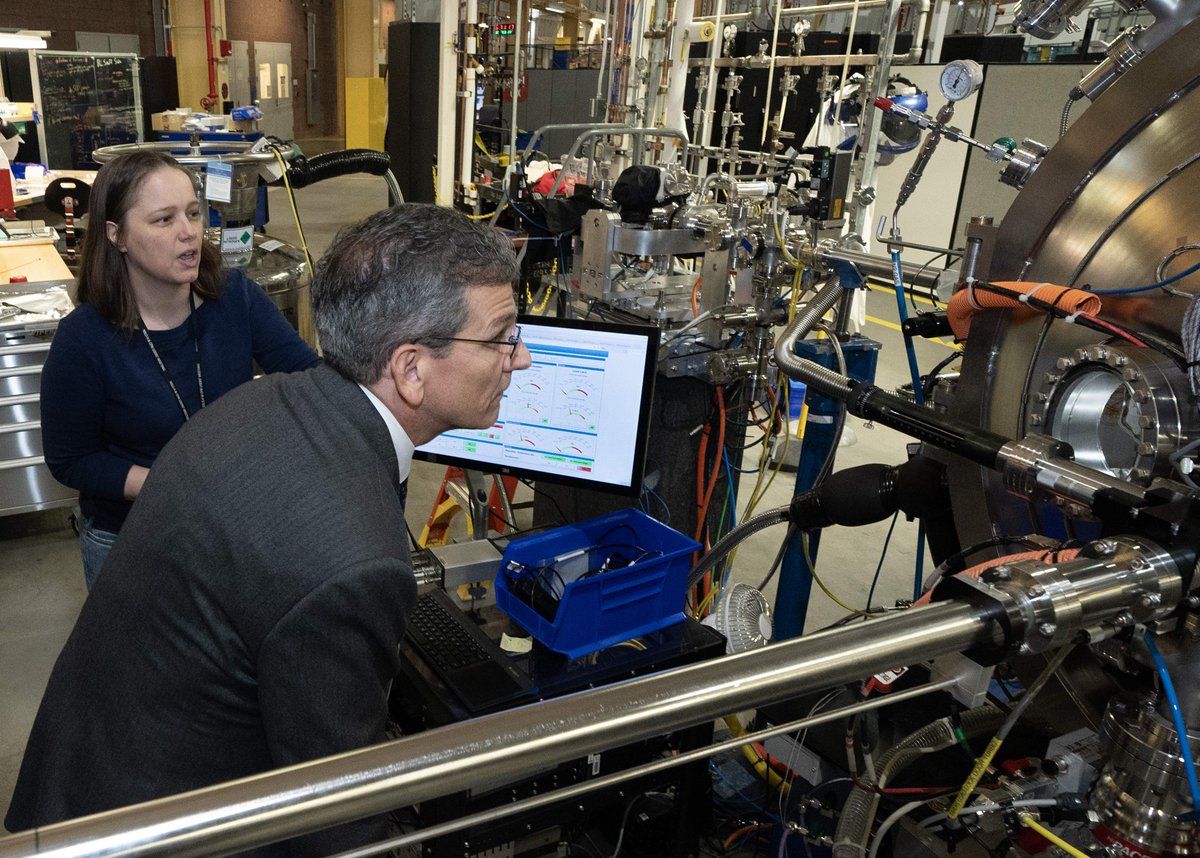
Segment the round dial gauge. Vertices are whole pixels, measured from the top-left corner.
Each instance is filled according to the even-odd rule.
[[[972,60],[957,60],[948,64],[940,74],[940,87],[943,94],[948,100],[957,101],[964,99],[978,90],[983,81],[983,71],[981,65]]]

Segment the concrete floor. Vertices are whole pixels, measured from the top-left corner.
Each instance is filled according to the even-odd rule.
[[[70,631],[85,596],[78,544],[68,522],[68,509],[0,518],[0,807],[7,807],[29,730],[54,660]],[[298,205],[309,247],[315,258],[323,251],[338,228],[386,206],[386,192],[381,178],[351,175],[297,191]],[[851,531],[834,529],[824,535],[817,565],[828,585],[844,602],[863,607],[889,524],[885,522]],[[907,381],[907,368],[899,334],[894,330],[895,304],[891,295],[873,291],[869,296],[866,335],[883,342],[877,382],[887,389]],[[917,527],[900,519],[888,549],[873,603],[890,605],[895,599],[911,596]],[[855,442],[840,449],[837,468],[872,462],[895,464],[904,460],[906,438],[889,429],[870,427],[850,417],[846,435]],[[738,549],[734,577],[757,586],[776,554],[783,527],[762,531]],[[417,461],[410,482],[408,516],[410,526],[418,533],[432,506],[444,470]],[[290,209],[282,191],[271,190],[271,235],[298,244]],[[843,616],[846,612],[814,589],[806,627],[815,630]],[[781,472],[759,507],[759,512],[788,503],[795,476]],[[950,353],[943,344],[918,342],[918,364],[926,370]],[[751,474],[741,477],[739,520],[755,477]],[[754,450],[747,458],[746,468],[756,464]],[[326,144],[313,147],[313,152],[330,148]],[[767,596],[773,596],[775,585],[772,581]]]

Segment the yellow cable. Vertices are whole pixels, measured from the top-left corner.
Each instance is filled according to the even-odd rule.
[[[769,491],[775,479],[780,472],[784,463],[790,439],[790,385],[780,387],[776,412],[782,414],[784,427],[784,446],[762,491],[764,497]]]
[[[537,315],[541,315],[547,307],[551,294],[556,290],[553,284],[546,287],[542,301],[530,311]],[[534,296],[527,282],[525,289],[526,301],[527,306],[534,304]],[[551,276],[557,277],[558,261],[556,257],[553,261]]]
[[[693,619],[699,619],[704,617],[718,592],[718,587],[714,585],[711,587],[709,592],[701,603],[693,610]]]
[[[431,168],[432,172],[433,189],[435,204],[440,205],[446,205],[437,197],[438,174],[436,164]],[[504,208],[502,204],[498,209],[479,215],[462,214],[470,220],[483,220],[491,217]]]
[[[848,612],[855,615],[869,617],[870,615],[863,611],[852,607],[841,600],[830,591],[817,574],[809,553],[807,536],[806,532],[801,531],[801,543],[805,561],[813,580],[824,593],[836,604]],[[955,814],[950,814],[952,819]],[[977,777],[975,783],[979,782]],[[971,789],[975,788],[973,783]]]
[[[783,413],[785,437],[784,447],[766,486],[762,486],[762,481],[767,465],[767,442],[769,438],[769,432],[764,434],[763,453],[760,460],[759,474],[742,518],[749,518],[768,490],[781,469],[786,457],[790,442],[790,409],[787,403],[790,385],[778,384],[781,394],[777,398],[769,418],[768,427],[773,426],[777,414]],[[795,271],[788,311],[788,319],[789,325],[794,317],[800,294],[800,286],[804,270],[800,265]]]
[[[775,234],[785,260],[792,268],[799,269],[802,267],[802,263],[798,258],[792,257],[786,246],[778,221],[777,219],[774,223]]]
[[[770,786],[786,795],[790,790],[790,784],[781,776],[775,772],[751,744],[741,746],[743,754],[755,770]],[[724,720],[732,737],[739,738],[746,733],[737,716],[726,716]]]
[[[779,414],[787,415],[789,387],[778,385],[774,404],[768,418],[768,431],[764,433],[763,442],[763,451],[760,457],[759,473],[746,511],[743,515],[743,519],[749,518],[753,511],[763,499],[771,486],[783,463],[782,456],[776,463],[774,468],[770,468],[771,476],[764,485],[762,481],[769,467],[769,427],[773,426]],[[785,435],[785,454],[788,440]],[[785,424],[787,419],[785,415]]]
[[[981,756],[977,760],[975,765],[947,812],[948,817],[953,820],[961,813],[970,795],[978,784],[1004,740],[998,737],[993,737]]]
[[[503,204],[495,210],[477,215],[468,214],[464,213],[464,216],[471,220],[475,220],[478,221],[490,218],[503,209],[506,204]]]
[[[1039,823],[1029,813],[1021,813],[1017,816],[1022,825],[1033,830],[1074,858],[1090,858],[1087,854],[1067,842]]]
[[[295,204],[294,194],[291,188],[288,177],[287,166],[278,150],[272,147],[273,153],[280,167],[292,212],[294,217],[299,237],[308,265],[310,279],[313,274],[313,261],[309,251]]]

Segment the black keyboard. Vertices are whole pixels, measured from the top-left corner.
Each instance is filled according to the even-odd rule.
[[[453,601],[442,589],[434,589],[419,596],[408,620],[405,637],[427,666],[474,716],[531,693],[532,685],[527,676]]]

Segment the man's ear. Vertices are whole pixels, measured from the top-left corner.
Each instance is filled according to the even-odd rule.
[[[389,360],[388,371],[397,394],[402,402],[411,409],[418,408],[424,399],[429,356],[428,349],[414,344],[402,344],[394,350]]]
[[[105,225],[106,235],[109,242],[120,251],[124,253],[125,249],[120,239],[120,229],[117,223],[110,221],[106,221]]]

